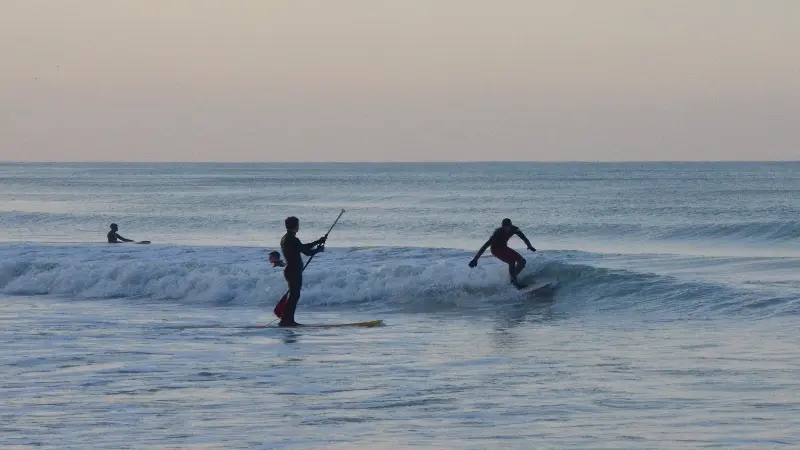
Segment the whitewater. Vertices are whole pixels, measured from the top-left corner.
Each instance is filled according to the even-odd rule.
[[[754,448],[800,446],[800,400],[795,381],[800,373],[800,162],[777,163],[515,164],[0,164],[0,362],[0,446],[14,448]],[[295,214],[301,221],[300,239],[310,242],[324,233],[341,208],[348,210],[306,272],[297,319],[305,324],[383,319],[386,326],[368,329],[279,329],[271,309],[287,288],[280,269],[271,267],[266,254],[278,248],[284,217]],[[549,282],[549,289],[523,296],[509,285],[506,267],[486,253],[474,270],[466,265],[503,217],[511,217],[539,250],[529,253],[516,237],[509,243],[529,260],[522,281]],[[109,245],[103,241],[112,221],[126,238],[154,241],[149,245]]]

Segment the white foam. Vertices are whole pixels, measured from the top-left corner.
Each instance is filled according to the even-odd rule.
[[[105,298],[138,298],[199,303],[273,304],[287,289],[281,268],[272,268],[266,259],[271,248],[146,246],[93,244],[71,245],[1,244],[0,252],[0,293],[8,295],[56,295],[82,299]],[[483,260],[480,268],[471,271],[466,265],[472,255],[458,250],[373,248],[369,249],[327,249],[325,253],[316,256],[304,275],[303,303],[309,305],[328,305],[357,302],[462,302],[493,295],[501,295],[509,289],[505,266],[495,261]]]

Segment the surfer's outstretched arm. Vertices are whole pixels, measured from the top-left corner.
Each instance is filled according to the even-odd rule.
[[[494,235],[488,239],[486,242],[479,250],[473,259],[469,264],[469,266],[474,268],[477,264],[478,260],[481,256],[491,244],[493,242],[494,236]]]
[[[129,239],[127,239],[118,234],[116,234],[116,238],[121,241],[124,242],[133,242],[133,240]]]
[[[528,239],[520,229],[517,229],[516,233],[519,238],[526,244],[528,249],[533,251],[537,251],[536,250],[532,245]]]
[[[479,250],[474,258],[474,260],[475,260],[479,259],[489,246],[490,246],[492,242],[492,238],[491,238],[485,242]]]

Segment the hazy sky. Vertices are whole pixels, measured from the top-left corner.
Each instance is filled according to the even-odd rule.
[[[0,161],[268,161],[553,160],[711,160],[800,159],[800,0],[478,0],[68,0],[0,0]]]

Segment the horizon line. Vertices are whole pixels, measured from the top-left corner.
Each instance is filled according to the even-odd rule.
[[[527,164],[531,163],[542,164],[568,164],[572,163],[591,164],[623,164],[646,163],[779,163],[784,162],[793,163],[800,162],[800,159],[796,160],[781,159],[771,160],[679,160],[674,160],[467,160],[463,161],[447,160],[411,160],[407,161],[397,160],[386,161],[368,160],[338,161],[215,161],[211,160],[197,161],[178,160],[172,161],[114,161],[94,160],[58,161],[24,161],[0,160],[0,164],[483,164],[514,163]]]

